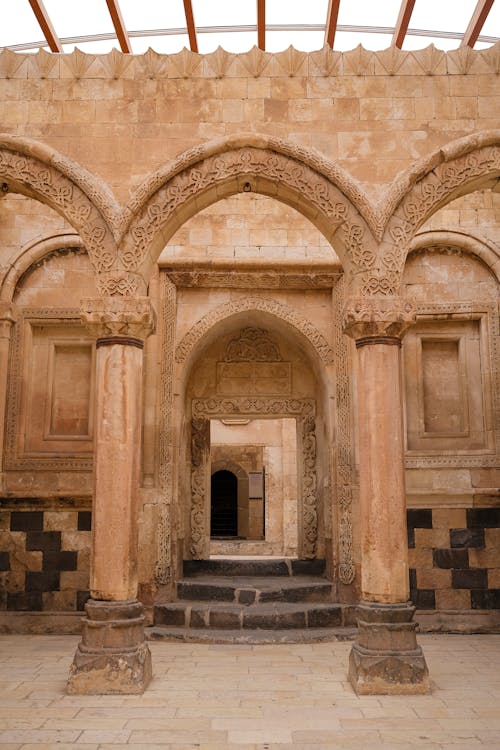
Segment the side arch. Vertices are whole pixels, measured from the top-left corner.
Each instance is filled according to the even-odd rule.
[[[251,296],[235,299],[216,308],[198,320],[179,342],[175,351],[175,360],[179,363],[183,363],[190,359],[197,345],[209,330],[217,323],[236,314],[252,311],[265,312],[287,323],[297,330],[314,350],[318,358],[326,365],[334,363],[334,351],[320,331],[310,322],[298,314],[291,308],[271,298]]]
[[[443,231],[433,230],[431,231],[421,232],[414,237],[410,245],[407,257],[413,253],[433,246],[450,247],[455,248],[462,251],[485,264],[500,283],[500,250],[496,248],[493,244],[485,240],[463,232],[446,230]]]
[[[120,228],[122,239],[119,252],[124,269],[141,274],[146,284],[160,252],[180,226],[197,212],[219,200],[241,192],[255,192],[275,198],[295,208],[313,223],[334,246],[348,274],[369,267],[375,263],[375,241],[370,227],[376,227],[375,211],[362,189],[345,171],[330,163],[318,154],[277,138],[252,134],[245,134],[200,146],[185,153],[170,165],[160,169],[136,190],[125,207]]]
[[[4,190],[15,192],[35,199],[51,207],[64,217],[76,230],[87,248],[94,271],[99,275],[111,271],[117,260],[117,251],[115,236],[118,217],[118,207],[110,190],[98,177],[88,172],[75,162],[46,145],[31,139],[2,134],[0,138],[0,179],[5,185]]]
[[[420,227],[439,209],[456,198],[479,189],[497,187],[500,176],[500,129],[478,133],[453,141],[437,150],[425,159],[417,163],[394,184],[388,195],[383,209],[385,228],[380,250],[380,265],[384,273],[392,274],[394,286],[390,293],[397,293],[400,278],[412,241]]]
[[[17,254],[8,261],[8,269],[3,279],[0,283],[0,299],[8,302],[12,301],[17,284],[27,271],[48,256],[58,251],[86,250],[84,243],[78,234],[65,233],[31,241]]]

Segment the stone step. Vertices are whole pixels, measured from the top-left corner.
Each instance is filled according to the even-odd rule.
[[[273,557],[267,558],[248,558],[222,557],[203,560],[190,560],[184,561],[184,577],[191,577],[203,575],[250,577],[261,576],[291,576],[302,575],[323,576],[325,571],[325,560],[320,559],[310,560],[303,560]]]
[[[208,575],[182,579],[177,584],[177,600],[231,602],[246,605],[252,605],[257,603],[276,602],[330,602],[332,594],[332,584],[323,578],[308,576],[236,577]]]
[[[355,639],[358,630],[353,627],[313,628],[278,629],[269,630],[217,629],[206,629],[159,626],[145,628],[146,640],[160,640],[204,643],[242,645],[288,644],[297,643],[306,643],[328,641],[351,641]]]
[[[345,625],[345,609],[338,604],[326,603],[300,603],[296,604],[281,602],[250,605],[215,602],[203,602],[197,601],[191,603],[179,602],[154,605],[154,626],[162,625],[193,629],[270,630],[317,628],[330,628]]]

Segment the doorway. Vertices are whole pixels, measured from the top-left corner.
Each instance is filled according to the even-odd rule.
[[[211,513],[210,534],[212,538],[233,538],[238,536],[238,482],[237,478],[231,471],[225,470],[220,470],[211,475]]]

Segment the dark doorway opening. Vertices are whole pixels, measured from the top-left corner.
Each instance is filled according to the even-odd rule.
[[[225,470],[219,470],[212,475],[211,480],[211,537],[236,537],[238,532],[237,524],[238,516],[238,481],[236,476],[232,472]]]

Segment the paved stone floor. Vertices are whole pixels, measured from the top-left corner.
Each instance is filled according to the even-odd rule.
[[[273,750],[334,748],[338,750],[411,750],[418,747],[428,750],[500,750],[500,636],[421,635],[420,639],[432,673],[433,691],[430,696],[356,697],[345,678],[350,642],[270,646],[223,646],[199,644],[151,643],[155,678],[144,696],[66,696],[64,690],[66,675],[78,638],[70,636],[0,636],[0,750],[40,750],[48,748],[91,750],[153,750],[157,748],[217,750]]]

